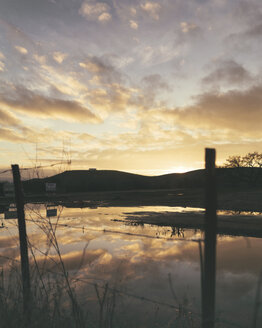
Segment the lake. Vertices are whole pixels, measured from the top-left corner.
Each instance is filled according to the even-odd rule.
[[[88,320],[96,327],[201,327],[201,277],[199,245],[204,233],[197,229],[184,229],[166,226],[159,226],[130,221],[125,218],[135,212],[174,212],[192,212],[204,213],[203,209],[159,206],[137,207],[68,208],[57,206],[57,217],[46,218],[46,206],[42,204],[26,204],[27,229],[30,245],[29,255],[32,265],[36,261],[45,282],[49,279],[61,282],[65,271],[80,306],[88,315]],[[216,314],[216,327],[251,327],[256,309],[256,327],[262,327],[262,316],[258,306],[262,266],[262,240],[258,238],[224,235],[218,235],[217,240]],[[14,219],[5,220],[1,214],[2,229],[0,231],[1,265],[7,273],[11,266],[18,266],[20,257],[17,223]],[[51,233],[55,233],[56,242],[49,241]],[[66,292],[62,298],[65,303],[68,302]],[[64,269],[59,261],[63,261]],[[32,268],[33,274],[37,271]]]

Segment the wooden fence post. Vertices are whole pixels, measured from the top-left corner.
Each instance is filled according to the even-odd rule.
[[[21,179],[20,175],[19,166],[15,164],[10,167],[12,167],[13,179],[14,184],[16,205],[17,209],[18,221],[19,237],[20,245],[21,267],[22,275],[23,297],[23,308],[25,317],[25,321],[28,322],[30,315],[30,304],[31,300],[30,281],[29,261],[28,256],[28,252],[27,239],[25,219],[24,210],[24,199],[22,189]]]
[[[205,224],[205,234],[204,257],[204,271],[202,297],[202,328],[213,328],[215,324],[215,299],[216,277],[216,238],[217,220],[217,216],[216,212],[217,206],[216,178],[215,171],[215,158],[216,154],[215,149],[210,149],[206,148],[205,151],[205,155],[206,187],[206,201]]]

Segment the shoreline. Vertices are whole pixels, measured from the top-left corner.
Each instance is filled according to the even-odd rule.
[[[182,212],[150,212],[142,211],[140,212],[126,213],[126,216],[122,222],[128,222],[138,224],[148,224],[158,226],[166,226],[179,228],[204,230],[204,213],[188,212],[180,213]],[[260,215],[217,215],[217,234],[221,235],[225,235],[249,237],[262,238],[262,214]]]
[[[150,190],[113,191],[63,194],[51,194],[25,195],[25,203],[52,203],[55,205],[61,205],[67,207],[126,207],[149,206],[164,206],[175,207],[177,206],[184,207],[205,208],[205,189],[186,188],[188,189],[172,189]],[[241,190],[236,191],[228,190],[218,190],[218,203],[217,210],[248,211],[262,212],[262,189],[257,190],[249,190],[245,191]],[[14,198],[6,198],[0,197],[0,206],[6,206],[11,203],[14,203]]]

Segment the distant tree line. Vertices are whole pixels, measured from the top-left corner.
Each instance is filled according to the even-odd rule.
[[[238,156],[240,155],[235,156],[231,156],[227,158],[226,162],[223,167],[230,168],[246,167],[253,168],[262,168],[262,153],[254,152],[251,153],[249,153],[244,156]]]
[[[251,186],[256,186],[261,185],[262,179],[262,174],[260,169],[262,168],[262,153],[256,152],[252,152],[242,156],[231,156],[227,158],[226,163],[222,166],[225,168],[237,168],[232,173],[237,183],[247,183]]]

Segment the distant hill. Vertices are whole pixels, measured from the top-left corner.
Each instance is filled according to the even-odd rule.
[[[182,188],[200,188],[204,186],[205,182],[205,170],[199,170],[191,171],[184,173],[176,173],[157,176],[146,176],[111,170],[76,170],[72,171],[67,171],[47,178],[39,179],[32,179],[23,182],[24,191],[27,193],[45,193],[45,182],[57,183],[57,191],[63,193],[98,191],[110,191],[133,190],[167,189]],[[256,187],[261,186],[262,180],[262,169],[258,168],[217,168],[217,181],[219,187],[228,187],[232,188],[247,187]]]

